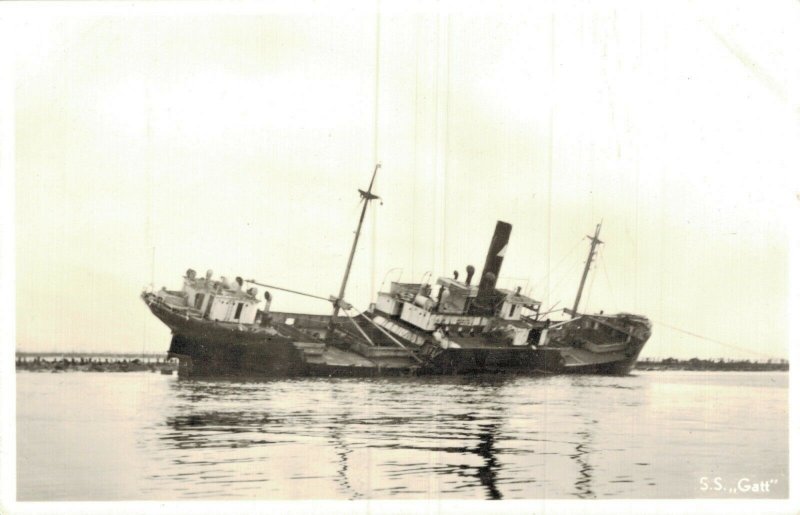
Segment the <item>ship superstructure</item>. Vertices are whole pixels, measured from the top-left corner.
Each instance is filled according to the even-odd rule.
[[[392,282],[389,291],[378,293],[377,299],[367,314],[369,322],[359,321],[365,330],[371,322],[386,334],[382,335],[373,330],[375,345],[388,345],[388,335],[425,356],[425,369],[445,373],[514,371],[543,372],[557,367],[556,355],[537,351],[534,328],[545,325],[537,320],[541,303],[520,293],[520,289],[510,290],[495,288],[508,246],[512,225],[498,220],[478,284],[472,284],[475,270],[473,266],[467,266],[464,281],[459,281],[457,271],[450,277],[440,277],[433,283],[408,283]]]
[[[575,309],[562,311],[573,318],[565,320],[552,320],[541,313],[541,302],[520,293],[521,287],[511,290],[495,287],[512,230],[510,224],[498,220],[478,286],[472,284],[475,268],[467,265],[465,280],[460,282],[456,271],[453,277],[439,277],[434,284],[393,282],[388,291],[379,293],[368,314],[372,323],[410,347],[418,347],[429,368],[437,371],[454,373],[508,371],[625,373],[629,372],[650,335],[651,325],[645,317],[627,314],[607,315],[580,314]],[[594,256],[600,228],[598,224],[575,302],[575,308],[579,307],[583,286]],[[376,333],[374,345],[389,344]]]

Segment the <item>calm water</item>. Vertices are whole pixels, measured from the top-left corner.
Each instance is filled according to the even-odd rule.
[[[261,383],[194,382],[154,373],[17,373],[18,500],[219,499],[263,499],[456,498],[461,499],[598,498],[786,497],[788,490],[788,373],[688,372],[642,372],[626,377],[567,376],[532,378],[432,378],[365,380],[337,379],[285,380]],[[752,492],[752,485],[769,480],[769,492]],[[730,488],[749,485],[749,491],[730,492]]]

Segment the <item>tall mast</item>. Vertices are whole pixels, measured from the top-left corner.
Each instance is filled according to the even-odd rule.
[[[334,310],[329,325],[329,329],[332,328],[334,322],[338,314],[340,307],[340,303],[343,299],[353,260],[368,204],[372,200],[380,198],[373,194],[372,190],[377,172],[381,165],[378,163],[376,165],[367,191],[359,189],[360,196],[364,202],[355,234],[351,250],[344,275],[339,292],[338,296],[334,301]]]
[[[599,239],[599,235],[602,223],[602,220],[601,223],[597,224],[594,236],[586,236],[591,240],[591,244],[589,253],[580,283],[572,312],[572,319],[578,315],[578,309],[587,276],[595,254],[596,245],[604,243]]]

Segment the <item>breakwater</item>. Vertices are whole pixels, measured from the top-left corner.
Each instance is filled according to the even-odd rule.
[[[761,361],[721,359],[714,360],[697,358],[685,359],[666,358],[658,360],[645,358],[638,361],[635,366],[636,370],[656,371],[663,370],[706,371],[752,371],[777,372],[789,370],[789,362],[785,360],[773,360]]]
[[[136,372],[145,371],[171,373],[177,369],[177,361],[159,357],[146,355],[135,357],[131,355],[68,355],[16,355],[16,370],[47,372],[65,372],[70,371],[93,372]]]

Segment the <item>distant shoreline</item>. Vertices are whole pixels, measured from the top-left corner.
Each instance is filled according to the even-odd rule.
[[[772,360],[765,362],[755,362],[748,360],[704,360],[696,358],[685,360],[680,360],[673,358],[667,358],[660,360],[652,360],[648,359],[638,361],[634,368],[637,370],[647,371],[670,370],[701,371],[789,371],[789,362],[785,360]]]
[[[108,352],[82,352],[78,351],[62,352],[53,351],[43,352],[21,351],[16,351],[16,358],[33,358],[37,357],[42,358],[94,358],[98,357],[120,359],[158,359],[165,360],[167,352],[122,353],[110,351]]]
[[[16,369],[34,371],[80,371],[95,372],[118,371],[160,371],[167,373],[177,369],[177,363],[173,360],[167,360],[165,353],[60,353],[50,352],[44,353],[16,352]],[[747,360],[704,360],[696,358],[685,360],[668,358],[659,360],[645,359],[637,362],[634,369],[640,371],[789,371],[789,363],[785,360],[762,362],[755,362]]]
[[[153,355],[66,354],[47,353],[43,354],[25,353],[18,353],[16,357],[16,370],[20,370],[44,372],[64,372],[68,371],[85,372],[128,372],[147,371],[171,374],[178,368],[175,360],[168,360],[163,354]]]

